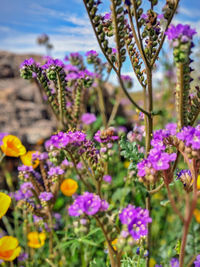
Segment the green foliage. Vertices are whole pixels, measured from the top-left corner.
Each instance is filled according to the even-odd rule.
[[[130,161],[129,170],[133,170],[136,171],[137,169],[137,165],[139,161],[144,158],[144,154],[139,152],[138,150],[138,146],[136,142],[132,142],[132,143],[127,140],[125,135],[121,137],[120,144],[121,152],[120,154],[126,159]]]

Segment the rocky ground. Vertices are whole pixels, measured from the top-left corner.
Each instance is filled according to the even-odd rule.
[[[48,109],[46,104],[42,100],[39,90],[35,83],[31,83],[20,78],[19,73],[19,66],[22,61],[27,58],[32,57],[36,59],[34,60],[38,60],[42,57],[31,55],[19,55],[3,51],[0,51],[0,132],[7,132],[11,134],[14,134],[20,138],[26,144],[35,144],[49,137],[55,127],[56,123],[51,113]]]

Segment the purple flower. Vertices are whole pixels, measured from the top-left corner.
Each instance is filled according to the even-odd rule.
[[[52,199],[53,198],[53,194],[50,192],[42,192],[41,194],[40,192],[39,199],[42,201],[48,201]]]
[[[195,29],[190,28],[190,25],[185,25],[179,24],[175,26],[173,25],[171,25],[165,33],[168,37],[169,40],[172,40],[177,39],[184,36],[185,37],[189,37],[187,38],[192,39],[193,35],[197,33],[196,32]]]
[[[82,122],[87,125],[91,124],[96,121],[96,116],[94,114],[90,113],[84,113],[81,118]]]
[[[194,262],[195,267],[200,267],[200,256],[199,254],[196,258],[196,260]]]
[[[111,18],[111,12],[107,13],[103,16],[104,21],[105,20],[110,20]]]
[[[176,258],[172,258],[170,261],[170,263],[171,267],[179,267],[179,260]]]
[[[30,66],[34,64],[35,62],[33,58],[28,58],[30,59],[25,59],[24,62],[21,63],[20,68],[23,68],[25,66]]]
[[[142,161],[137,164],[138,174],[138,176],[143,177],[147,175],[147,173],[150,174],[153,170],[152,165],[148,159],[143,159]]]
[[[33,171],[33,167],[31,166],[21,165],[23,166],[18,166],[18,171],[25,172],[32,172]]]
[[[170,162],[175,160],[176,158],[176,153],[169,154],[165,152],[163,152],[155,148],[150,150],[148,158],[152,165],[154,169],[158,171],[159,170],[167,170],[170,166]]]
[[[97,57],[98,55],[98,53],[94,50],[89,50],[91,51],[88,51],[84,54],[88,57],[89,56]]]
[[[49,171],[48,170],[48,175],[51,177],[55,175],[57,176],[58,175],[62,175],[64,172],[65,171],[58,166],[54,167],[51,167]]]
[[[78,72],[78,68],[77,67],[70,64],[66,64],[68,65],[65,65],[65,70],[68,72]]]
[[[81,143],[85,141],[86,141],[86,134],[80,131],[77,131],[73,132],[69,131],[68,133],[60,132],[58,134],[54,135],[52,135],[50,139],[47,141],[46,141],[45,145],[46,149],[51,149],[49,150],[56,148],[63,148],[67,146],[72,144],[76,146],[80,146]]]
[[[112,48],[112,53],[115,54],[117,53],[117,49],[116,48]]]
[[[31,190],[32,189],[34,188],[31,182],[26,182],[20,185],[20,189],[14,193],[14,198],[17,200],[15,201],[23,200],[27,200],[33,196],[33,194]]]
[[[176,136],[185,143],[185,145],[189,147],[190,145],[192,148],[192,149],[196,150],[200,149],[200,131],[199,126],[196,126],[196,128],[191,126],[186,126],[188,127],[183,127],[182,129]]]
[[[110,184],[112,181],[112,177],[109,175],[104,175],[103,178],[104,181]]]
[[[106,129],[108,130],[102,131],[98,130],[94,136],[94,138],[97,142],[102,143],[109,143],[107,142],[118,140],[119,138],[118,136],[114,135],[115,133],[115,129],[110,127],[111,128]]]
[[[148,18],[148,16],[147,15],[143,13],[141,16],[142,19],[147,20]]]
[[[119,215],[119,216],[121,223],[127,225],[128,231],[131,236],[136,240],[140,239],[142,237],[146,236],[148,232],[148,228],[147,225],[152,222],[152,220],[149,216],[149,214],[148,210],[143,209],[140,207],[136,207],[129,204],[126,208],[125,207]]]
[[[46,56],[45,59],[46,59],[46,63],[42,66],[42,69],[49,69],[51,67],[59,67],[64,68],[65,65],[64,64],[60,59],[54,59],[48,56]]]
[[[74,202],[69,208],[68,211],[70,216],[79,216],[84,213],[88,215],[93,215],[100,211],[102,211],[107,210],[108,206],[108,204],[105,200],[101,200],[99,196],[92,193],[86,192],[84,194],[77,197]]]
[[[28,259],[28,254],[24,252],[20,253],[20,254],[17,259],[19,260],[17,261],[26,261],[24,260]]]

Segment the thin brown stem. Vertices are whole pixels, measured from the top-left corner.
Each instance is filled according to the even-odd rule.
[[[103,233],[105,238],[107,242],[108,247],[108,251],[111,265],[111,267],[120,267],[121,265],[121,253],[114,249],[112,245],[111,240],[108,238],[108,234],[105,229],[103,224],[101,222],[98,217],[94,216]]]
[[[118,75],[118,79],[121,87],[123,91],[132,104],[139,110],[143,113],[147,115],[149,117],[152,115],[147,111],[145,110],[136,103],[131,97],[127,91],[122,80],[120,75]]]
[[[179,258],[179,267],[183,267],[184,265],[185,248],[187,239],[187,237],[190,225],[193,215],[193,213],[197,203],[197,175],[198,175],[197,171],[195,167],[195,159],[193,159],[192,162],[192,164],[190,164],[190,169],[193,180],[193,196],[191,204],[190,202],[189,195],[187,192],[186,198],[186,202],[185,219],[183,233],[182,237],[181,248]]]
[[[156,188],[152,190],[149,190],[148,193],[150,194],[154,194],[160,191],[164,186],[165,185],[164,182]]]
[[[140,50],[138,46],[138,48],[140,51],[141,55],[146,67],[148,66],[149,68],[149,63],[147,59],[144,51],[143,44],[140,32],[139,21],[136,9],[136,1],[134,0],[132,0],[133,8],[134,15],[136,23],[136,27],[139,41],[140,48]]]
[[[184,221],[184,218],[179,210],[173,197],[172,196],[170,188],[169,189],[169,184],[166,183],[167,192],[168,194],[168,198],[175,213],[179,216],[180,220],[184,223],[185,219]]]
[[[80,179],[89,191],[92,192],[93,191],[91,185],[85,181],[83,177],[82,176],[82,175],[79,171],[76,165],[76,162],[71,152],[67,150],[66,150],[68,153],[72,161],[77,174],[78,174],[78,175]]]
[[[98,96],[98,101],[99,99],[98,105],[99,103],[99,108],[101,115],[104,127],[106,127],[107,124],[106,111],[104,100],[103,93],[103,89],[101,85],[99,84],[96,88]]]
[[[118,100],[116,100],[111,113],[110,117],[108,121],[107,126],[108,127],[111,125],[115,118],[120,104],[120,101]]]

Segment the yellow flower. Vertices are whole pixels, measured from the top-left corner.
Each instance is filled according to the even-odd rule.
[[[6,135],[8,136],[4,136],[4,138],[2,140],[3,144],[1,145],[1,149],[3,153],[7,156],[14,157],[18,157],[25,154],[26,153],[26,149],[22,144],[21,142],[16,136],[12,135]]]
[[[76,192],[78,187],[78,183],[74,180],[69,178],[67,179],[65,179],[62,183],[60,188],[62,193],[67,196],[71,196]]]
[[[129,161],[125,161],[124,163],[124,167],[127,168],[129,167],[130,163]]]
[[[6,261],[12,261],[17,257],[18,257],[21,251],[21,247],[17,246],[19,245],[18,241],[15,237],[9,236],[5,236],[1,238],[0,239],[0,259]]]
[[[4,216],[8,209],[10,205],[11,201],[10,195],[9,197],[8,195],[1,192],[0,193],[0,208],[1,206],[0,211],[0,218],[2,218]]]
[[[40,233],[36,232],[30,232],[27,237],[29,241],[28,244],[29,247],[34,248],[39,248],[43,246],[45,242],[46,236],[47,235],[43,232]]]
[[[149,267],[154,267],[156,263],[155,259],[151,258],[150,257]]]
[[[39,161],[38,159],[34,161],[32,161],[32,156],[35,152],[36,154],[36,151],[28,151],[28,152],[20,157],[21,160],[24,165],[29,166],[33,166],[31,167],[35,168],[39,165]]]
[[[200,190],[200,173],[197,178],[197,189]]]
[[[197,222],[200,223],[200,210],[196,209],[195,209],[193,213]]]

